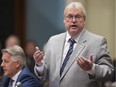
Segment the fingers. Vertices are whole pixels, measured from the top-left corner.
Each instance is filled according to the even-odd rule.
[[[43,58],[43,52],[39,51],[36,51],[34,54],[34,58],[35,60],[39,60]]]
[[[89,61],[87,58],[83,57],[79,57],[77,61],[77,63],[80,67],[86,71],[87,71],[91,70],[93,63],[92,64],[93,60],[93,55],[91,55]]]
[[[89,60],[85,59],[87,58],[81,57],[80,58],[79,57],[77,61],[81,64],[85,65],[89,64]]]
[[[35,61],[37,65],[41,65],[40,64],[43,59],[43,55],[44,56],[43,52],[41,51],[40,50],[37,46],[36,48],[36,51],[33,56]]]
[[[40,47],[36,47],[36,50],[33,56],[36,60],[36,56],[37,58],[39,54],[40,56],[42,53],[39,48]]]
[[[81,58],[78,58],[77,62],[79,66],[85,70],[86,70],[87,66],[88,68],[89,62],[89,61],[83,57],[79,57]]]
[[[93,62],[93,55],[90,55],[90,61]]]
[[[39,50],[40,50],[39,47],[36,46],[36,51]]]

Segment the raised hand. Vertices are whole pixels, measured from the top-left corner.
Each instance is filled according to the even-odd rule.
[[[39,51],[41,50],[37,47],[36,46],[36,50],[33,56],[35,61],[36,65],[40,66],[44,63],[42,63],[43,57],[44,55],[42,51]]]
[[[77,61],[77,63],[83,70],[88,71],[92,69],[93,63],[93,55],[91,55],[89,59],[89,61],[87,58],[83,57],[83,56],[78,58]]]

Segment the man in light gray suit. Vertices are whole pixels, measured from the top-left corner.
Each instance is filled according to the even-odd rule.
[[[35,71],[38,76],[41,77],[42,75],[46,77],[44,78],[49,80],[49,87],[101,87],[101,82],[103,82],[106,80],[110,80],[113,70],[113,68],[111,60],[108,49],[107,48],[107,42],[105,38],[101,36],[94,34],[90,32],[85,29],[86,13],[86,12],[83,6],[80,2],[73,2],[66,6],[66,7],[64,11],[64,24],[66,28],[66,31],[67,32],[52,36],[48,41],[45,48],[45,52],[44,54],[38,49],[40,48],[36,48],[36,51],[33,56],[36,62]],[[70,38],[74,40],[74,42],[72,46],[70,46],[69,38],[70,40]],[[67,57],[68,54],[68,59],[66,59]],[[70,48],[70,52],[68,52],[69,50]],[[64,62],[65,60],[65,64]]]

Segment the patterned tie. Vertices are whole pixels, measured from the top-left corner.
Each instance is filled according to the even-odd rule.
[[[70,44],[69,49],[63,62],[62,66],[60,70],[60,76],[62,75],[62,71],[63,72],[68,60],[69,60],[71,53],[72,55],[73,49],[73,48],[75,41],[74,39],[70,38],[69,40]]]

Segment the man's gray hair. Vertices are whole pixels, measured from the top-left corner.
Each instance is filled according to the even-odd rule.
[[[22,67],[26,65],[26,59],[25,54],[23,50],[20,46],[16,45],[14,45],[5,49],[2,49],[2,53],[10,53],[12,56],[12,60],[15,61],[20,61]]]
[[[73,7],[74,7],[78,9],[79,7],[82,11],[86,19],[86,12],[84,7],[81,3],[76,1],[77,2],[72,2],[66,6],[65,10],[64,11],[64,15],[66,15],[67,8],[68,9],[69,9]]]

